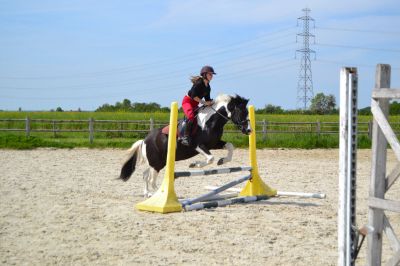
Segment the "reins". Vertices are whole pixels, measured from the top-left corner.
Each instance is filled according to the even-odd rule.
[[[233,121],[232,118],[230,118],[224,115],[217,110],[212,107],[212,105],[209,106],[203,105],[199,107],[195,110],[195,112],[200,109],[203,109],[207,107],[211,108],[213,111],[225,119],[225,120],[229,121],[230,120],[235,124]],[[249,119],[247,119],[239,122],[241,123],[238,126],[236,123],[236,125],[242,129],[244,128],[243,126],[244,122],[249,121]],[[198,111],[196,115],[195,117],[197,117],[198,113]]]
[[[228,121],[232,119],[230,118],[225,116],[217,110],[215,109],[210,105],[209,107],[222,117]]]

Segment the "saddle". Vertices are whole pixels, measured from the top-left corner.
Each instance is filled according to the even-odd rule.
[[[182,138],[184,135],[185,130],[186,126],[186,118],[185,118],[178,121],[176,136],[178,138]],[[197,130],[197,121],[196,119],[192,128],[192,131],[190,135],[193,136],[196,134]],[[170,125],[166,125],[168,126],[163,127],[161,131],[163,135],[169,135],[169,129]]]

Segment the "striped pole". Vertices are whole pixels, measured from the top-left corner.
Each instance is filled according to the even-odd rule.
[[[269,198],[269,197],[265,195],[260,195],[262,196],[252,196],[242,197],[231,199],[217,201],[213,201],[204,203],[199,203],[191,205],[184,206],[185,211],[189,211],[205,209],[210,208],[223,207],[229,205],[240,203],[244,203],[253,202],[261,200],[265,200]]]
[[[247,175],[224,185],[215,189],[212,191],[196,198],[192,199],[187,199],[182,202],[182,206],[190,205],[194,203],[202,201],[221,192],[230,188],[238,184],[248,180],[251,178],[251,175]]]
[[[231,168],[227,168],[213,169],[207,170],[187,171],[183,171],[175,172],[175,178],[182,177],[194,176],[205,175],[224,174],[229,173],[244,171],[250,171],[253,169],[250,167],[229,167]]]

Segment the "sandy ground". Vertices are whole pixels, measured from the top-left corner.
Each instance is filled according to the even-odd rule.
[[[125,150],[102,150],[75,149],[71,150],[40,149],[29,151],[0,150],[0,251],[1,265],[94,265],[171,265],[337,265],[338,150],[257,150],[260,175],[272,187],[282,191],[322,192],[327,194],[327,199],[276,198],[260,202],[201,211],[166,214],[158,214],[136,211],[134,205],[143,200],[142,165],[127,183],[116,180],[125,157]],[[367,219],[366,201],[368,193],[371,158],[369,150],[359,150],[358,157],[357,219],[359,225],[365,224]],[[204,185],[221,185],[240,176],[236,174],[176,179],[175,189],[179,198],[192,197],[206,192]],[[248,166],[248,154],[246,150],[235,150],[234,159],[228,166]],[[400,236],[400,214],[388,213],[395,231]],[[400,182],[396,182],[386,197],[399,200]],[[393,254],[384,236],[384,263]],[[365,244],[359,256],[358,265],[365,265]],[[176,163],[176,170],[186,170],[189,161]],[[395,161],[393,154],[389,153],[389,166],[393,168]],[[216,158],[224,155],[222,151],[215,151]],[[163,170],[159,179],[160,183],[164,175]]]

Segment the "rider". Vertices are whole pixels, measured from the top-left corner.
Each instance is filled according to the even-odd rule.
[[[209,84],[215,74],[213,67],[207,65],[202,67],[200,72],[200,76],[195,76],[191,78],[193,85],[192,87],[184,97],[182,101],[182,108],[184,112],[187,119],[186,126],[183,137],[181,143],[186,146],[191,146],[191,141],[190,134],[192,130],[195,118],[195,111],[197,110],[199,103],[207,106],[212,105],[213,101],[210,97],[211,88]]]

